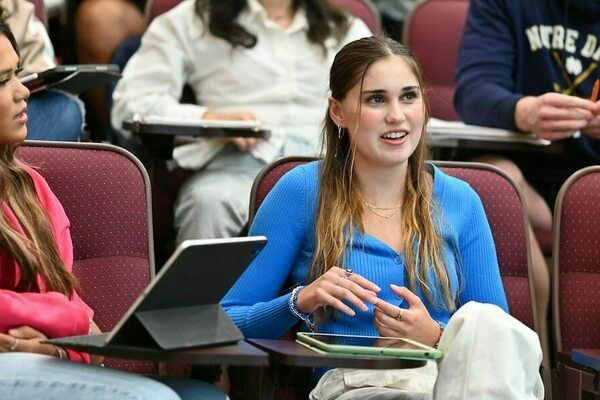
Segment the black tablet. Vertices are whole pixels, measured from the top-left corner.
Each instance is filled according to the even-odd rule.
[[[90,89],[96,86],[103,85],[120,78],[121,74],[118,65],[114,64],[80,64],[76,65],[61,65],[39,73],[35,73],[21,78],[21,82],[33,93],[48,89],[53,89],[62,90],[77,95]]]

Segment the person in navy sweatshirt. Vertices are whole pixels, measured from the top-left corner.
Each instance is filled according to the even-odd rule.
[[[589,101],[595,80],[600,78],[600,3],[596,0],[533,0],[525,2],[517,0],[472,0],[458,58],[454,104],[462,119],[468,123],[533,133],[538,137],[554,141],[566,139],[565,154],[547,161],[563,166],[576,168],[600,161],[600,104]],[[560,186],[572,168],[564,168],[565,174],[556,176]],[[553,195],[543,192],[545,198],[553,201]],[[574,135],[578,130],[582,135]]]
[[[534,228],[551,229],[552,215],[548,204],[552,205],[560,187],[566,178],[577,169],[600,162],[600,102],[590,101],[595,80],[600,78],[600,1],[593,0],[471,0],[467,21],[458,56],[454,104],[461,118],[467,123],[531,133],[540,138],[562,142],[562,151],[558,154],[507,154],[510,159],[497,156],[486,156],[483,160],[495,164],[510,174],[523,189],[531,223]],[[532,254],[539,311],[545,315],[549,293],[549,275],[537,242],[532,242]]]

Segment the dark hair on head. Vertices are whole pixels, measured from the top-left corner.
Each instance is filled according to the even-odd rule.
[[[20,58],[20,54],[16,40],[9,26],[4,22],[0,19],[0,31],[0,35],[4,36],[8,39],[16,53],[19,58]],[[4,11],[0,9],[0,18],[5,14],[4,13]]]
[[[195,8],[197,14],[207,26],[210,33],[229,42],[234,46],[239,45],[248,48],[255,47],[257,39],[255,35],[247,30],[237,22],[237,18],[247,6],[247,0],[196,0]],[[349,26],[347,16],[337,8],[331,5],[325,0],[293,0],[293,7],[295,11],[304,6],[309,26],[307,34],[309,41],[322,46],[325,50],[324,43],[327,38],[333,36],[339,41],[347,31]]]

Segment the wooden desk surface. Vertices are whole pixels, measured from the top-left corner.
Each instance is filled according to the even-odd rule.
[[[571,352],[571,360],[580,364],[598,371],[600,371],[600,349],[573,349]]]
[[[520,142],[500,141],[486,140],[464,139],[446,139],[440,140],[432,139],[429,143],[431,147],[457,149],[464,149],[490,151],[517,152],[555,154],[560,154],[564,149],[564,145],[559,141],[553,143],[549,145],[543,146],[534,145]]]
[[[126,130],[130,130],[134,135],[149,136],[180,136],[203,137],[243,137],[266,138],[270,136],[270,131],[263,129],[252,129],[209,127],[186,125],[147,123],[135,121],[125,121],[122,126]]]
[[[446,121],[434,118],[430,118],[428,126],[428,130],[431,146],[436,147],[470,149],[488,151],[500,151],[538,153],[560,153],[563,147],[561,142],[551,142],[547,140],[540,139],[530,134],[521,133],[502,129],[473,125],[465,124],[461,121]]]
[[[129,346],[118,346],[114,345],[106,347],[99,347],[92,350],[86,346],[69,345],[68,347],[77,350],[84,351],[88,353],[117,358],[154,361],[159,362],[169,362],[184,363],[194,365],[224,365],[247,366],[268,366],[268,354],[245,341],[241,341],[232,345],[203,347],[191,349],[166,351],[156,348],[137,347]]]
[[[291,340],[251,339],[246,339],[252,344],[269,353],[270,366],[279,365],[305,367],[337,367],[352,368],[375,369],[391,369],[414,368],[425,366],[426,361],[422,360],[414,360],[394,358],[371,357],[365,356],[321,354],[307,348]]]

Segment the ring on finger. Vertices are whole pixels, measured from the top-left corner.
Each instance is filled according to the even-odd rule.
[[[348,268],[347,267],[344,271],[345,275],[345,278],[350,278],[354,273],[354,271],[352,269]]]
[[[395,318],[396,320],[401,321],[403,317],[403,311],[404,311],[401,307],[398,314]]]
[[[9,349],[9,351],[13,352],[17,350],[17,347],[19,342],[19,338],[15,338],[15,342],[14,343]]]

